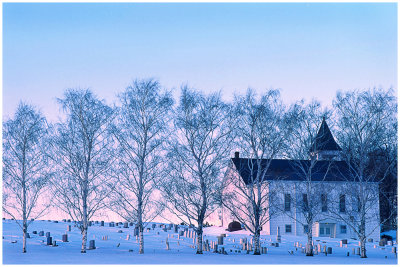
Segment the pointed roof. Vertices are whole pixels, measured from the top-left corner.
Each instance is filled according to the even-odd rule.
[[[323,151],[342,151],[341,147],[337,144],[327,124],[324,115],[320,128],[312,145],[310,149],[310,152]]]

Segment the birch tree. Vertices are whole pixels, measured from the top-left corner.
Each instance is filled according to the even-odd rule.
[[[144,253],[144,242],[143,233],[146,223],[152,221],[156,216],[160,214],[161,208],[156,201],[157,195],[155,186],[161,177],[161,164],[164,155],[163,148],[164,141],[167,139],[169,123],[171,116],[173,101],[170,92],[163,92],[159,82],[152,80],[135,80],[119,97],[121,104],[119,111],[117,124],[113,130],[113,135],[117,141],[118,147],[115,177],[117,186],[111,195],[111,207],[115,212],[128,221],[135,221],[139,231],[139,254]]]
[[[48,134],[48,128],[46,120],[35,107],[21,102],[17,108],[14,118],[10,119],[3,123],[3,196],[6,196],[3,202],[3,212],[12,217],[21,229],[23,234],[23,243],[22,252],[26,254],[26,238],[29,225],[33,222],[27,218],[35,219],[43,215],[46,211],[49,205],[39,197],[44,194],[50,180],[51,173],[48,167],[48,160],[45,154],[47,147],[45,140]]]
[[[53,146],[52,153],[53,163],[56,167],[57,177],[52,184],[55,195],[54,204],[78,223],[82,236],[81,253],[86,253],[88,223],[92,217],[106,206],[105,200],[113,186],[108,178],[115,157],[111,135],[109,133],[110,123],[114,117],[114,110],[105,104],[103,100],[99,100],[90,90],[70,89],[65,92],[64,98],[57,100],[65,113],[65,120],[57,124],[51,142]]]
[[[167,166],[162,185],[163,196],[166,201],[168,210],[184,222],[193,226],[197,234],[197,254],[202,254],[203,240],[203,227],[205,220],[218,206],[221,196],[221,184],[223,171],[228,161],[231,133],[230,107],[221,100],[220,94],[216,93],[204,95],[184,86],[181,91],[180,103],[175,112],[173,134],[170,140],[166,162]]]
[[[235,115],[237,120],[235,124],[235,130],[236,144],[247,158],[242,159],[240,165],[238,172],[242,169],[246,169],[248,179],[245,181],[238,175],[234,175],[230,181],[225,184],[223,200],[224,205],[236,219],[246,227],[253,235],[254,255],[260,255],[260,236],[262,228],[278,211],[275,207],[275,201],[276,191],[271,187],[267,178],[270,164],[273,159],[282,153],[282,151],[285,146],[285,139],[291,129],[286,125],[285,112],[285,108],[280,99],[280,95],[278,90],[269,90],[258,99],[253,90],[249,90],[245,96],[236,96],[235,101]]]
[[[388,130],[396,125],[397,107],[396,99],[391,89],[387,91],[375,88],[371,90],[339,92],[333,102],[334,109],[338,120],[338,137],[341,142],[345,153],[348,170],[346,177],[348,184],[341,197],[342,203],[348,201],[350,208],[343,206],[340,211],[337,208],[337,203],[331,208],[331,212],[339,219],[347,223],[358,237],[361,243],[361,258],[367,258],[365,242],[367,237],[379,227],[379,212],[377,206],[379,200],[378,189],[378,183],[382,181],[391,169],[391,166],[386,166],[386,170],[382,173],[380,166],[375,166],[372,168],[368,168],[369,162],[373,153],[384,145]],[[397,140],[395,140],[393,146],[397,146]],[[396,164],[393,160],[392,164]],[[373,225],[373,222],[378,222]]]
[[[282,186],[283,203],[279,205],[283,213],[303,226],[304,231],[307,235],[306,256],[313,256],[313,224],[319,221],[327,218],[327,205],[329,193],[332,189],[327,182],[334,172],[335,163],[332,161],[334,154],[324,158],[319,155],[321,149],[332,149],[333,151],[340,152],[340,147],[338,147],[334,140],[330,142],[329,138],[331,134],[325,122],[325,118],[329,113],[327,110],[323,111],[320,105],[317,101],[313,100],[310,104],[306,105],[303,100],[291,106],[290,114],[292,125],[292,133],[288,138],[290,141],[290,146],[285,153],[289,159],[293,175],[299,178],[295,183],[301,193],[289,192]],[[295,209],[291,208],[291,203],[295,204]]]

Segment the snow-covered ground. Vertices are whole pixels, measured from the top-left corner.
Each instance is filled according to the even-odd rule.
[[[95,240],[96,249],[88,250],[86,254],[80,254],[81,240],[80,231],[73,223],[63,222],[56,223],[45,221],[36,221],[32,223],[28,231],[31,237],[27,243],[27,253],[22,254],[22,236],[19,228],[13,220],[3,220],[3,264],[247,264],[380,264],[397,264],[396,255],[392,253],[392,246],[379,247],[376,241],[367,244],[367,252],[368,258],[362,259],[356,255],[352,255],[352,248],[358,247],[358,241],[349,239],[347,247],[339,247],[340,240],[331,238],[315,238],[315,244],[321,243],[322,246],[332,247],[334,254],[319,254],[312,257],[306,257],[299,248],[297,252],[294,243],[299,242],[304,245],[306,241],[305,237],[282,236],[282,241],[277,248],[270,244],[275,241],[275,236],[262,235],[263,246],[268,248],[267,254],[256,256],[249,254],[245,251],[235,252],[240,246],[240,237],[250,239],[249,233],[243,230],[231,233],[219,227],[209,227],[205,229],[205,239],[216,241],[219,234],[226,233],[225,246],[228,255],[206,252],[202,255],[196,255],[193,246],[193,239],[182,237],[178,238],[173,229],[165,232],[157,226],[154,230],[144,233],[145,243],[145,254],[138,254],[138,243],[134,235],[134,228],[109,227],[107,222],[104,227],[97,223],[89,228],[89,240]],[[58,247],[46,246],[46,236],[40,236],[31,232],[38,231],[50,232],[53,239],[57,241]],[[166,239],[169,235],[175,235],[169,239],[170,250],[166,250]],[[67,233],[69,242],[63,243],[61,236]],[[71,225],[72,232],[67,231],[67,225]],[[102,240],[102,236],[108,236],[108,240]],[[124,233],[117,233],[121,229]],[[126,240],[129,233],[130,239]],[[288,253],[293,250],[293,255]],[[351,256],[346,256],[348,251]]]

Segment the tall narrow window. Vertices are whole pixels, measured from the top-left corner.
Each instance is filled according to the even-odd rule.
[[[291,205],[291,199],[290,194],[285,194],[284,197],[284,207],[285,211],[290,211]]]
[[[308,198],[307,194],[303,194],[303,208],[306,212],[308,209]]]
[[[345,201],[345,195],[341,194],[343,195],[340,195],[339,210],[340,212],[344,212],[346,211],[345,204],[346,206]]]
[[[321,200],[322,212],[327,212],[327,194],[321,194]]]

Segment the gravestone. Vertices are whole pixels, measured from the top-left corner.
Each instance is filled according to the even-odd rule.
[[[123,227],[126,228],[128,228],[128,224],[129,223],[125,222]]]
[[[277,230],[277,235],[276,240],[277,242],[281,242],[280,228],[278,225]]]
[[[69,231],[70,233],[71,229],[71,225],[68,225],[67,227],[67,231]]]
[[[368,242],[372,243],[374,241],[372,240],[374,239],[370,238],[369,237]]]
[[[223,245],[224,243],[224,238],[221,234],[220,236],[217,236],[218,241],[218,245]]]
[[[360,255],[360,247],[355,248],[357,249],[357,250],[356,254],[359,255]]]
[[[62,219],[63,222],[66,222],[66,219]]]
[[[174,225],[174,233],[178,233],[178,225]]]
[[[380,242],[379,240],[379,246],[385,246],[385,241],[381,240]]]
[[[109,227],[114,227],[114,223],[112,222],[110,222],[109,225]]]
[[[62,242],[68,242],[68,235],[67,234],[63,234],[62,237]]]
[[[30,238],[30,234],[28,233],[26,233],[26,238]]]
[[[37,234],[37,231],[34,231],[31,233],[36,234]]]
[[[157,225],[153,223],[152,226],[153,231],[154,229],[156,226]]]
[[[396,255],[397,251],[397,247],[392,247],[392,253],[395,253]]]
[[[332,247],[328,247],[327,250],[327,254],[332,254]]]
[[[132,221],[131,223],[130,221],[129,226],[133,226],[134,225]]]
[[[57,247],[58,246],[55,240],[54,240],[52,244],[53,247]]]
[[[135,227],[134,230],[134,236],[138,236],[139,234],[139,228]]]
[[[118,233],[123,233],[123,231],[122,230],[118,230]]]
[[[182,230],[180,231],[179,232],[179,236],[183,236],[184,235],[184,231]]]
[[[56,221],[55,219],[54,223],[58,223],[57,219]]]
[[[104,226],[104,221],[101,221],[100,224],[100,226]]]
[[[95,244],[95,240],[90,240],[89,243],[89,250],[91,250],[96,249]]]
[[[71,222],[71,219],[68,219],[67,222]]]
[[[52,246],[52,238],[50,235],[48,238],[47,236],[47,241],[46,245],[50,246],[51,244]]]
[[[90,220],[88,223],[88,226],[92,226],[92,222]]]
[[[347,239],[343,239],[342,241],[341,239],[342,244],[348,244]]]
[[[44,236],[44,231],[40,231],[39,234],[39,236]]]
[[[46,232],[46,237],[50,237],[50,232]]]

